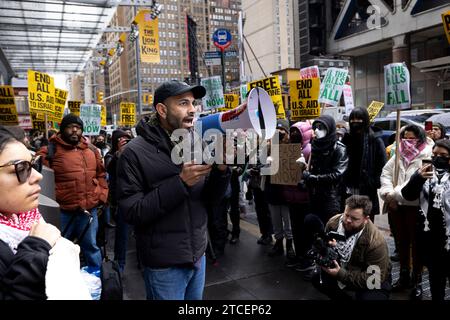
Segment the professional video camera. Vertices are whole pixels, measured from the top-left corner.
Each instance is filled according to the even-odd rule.
[[[341,234],[336,232],[331,231],[323,235],[317,234],[313,243],[312,248],[307,253],[308,258],[313,259],[317,265],[322,266],[328,268],[334,268],[335,266],[333,260],[339,261],[340,256],[336,248],[329,245],[328,242],[334,239],[337,241],[345,241],[345,237]]]

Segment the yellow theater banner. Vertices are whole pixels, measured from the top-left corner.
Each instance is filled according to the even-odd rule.
[[[55,94],[54,79],[50,75],[32,70],[28,70],[28,97],[30,113],[41,113],[46,114],[52,116],[55,114]]]
[[[319,93],[320,87],[320,78],[310,78],[306,79],[290,81],[290,98],[291,120],[295,120],[310,119],[316,118],[320,116],[320,106],[318,102]]]
[[[68,91],[63,90],[61,89],[55,88],[55,112],[54,116],[50,116],[48,119],[57,123],[60,123],[63,117],[64,113],[65,104],[68,96]]]
[[[239,95],[237,94],[224,94],[225,106],[224,108],[219,108],[219,111],[225,111],[237,108],[239,104]]]
[[[279,77],[277,76],[273,76],[248,83],[247,84],[247,90],[248,92],[252,89],[256,87],[260,87],[266,90],[271,98],[275,108],[276,114],[278,119],[285,119],[286,117],[284,108],[283,103],[282,94]]]
[[[12,86],[4,85],[6,86],[0,86],[0,125],[18,125],[18,116],[14,96],[14,90]]]
[[[152,20],[151,17],[150,10],[140,10],[134,20],[138,24],[139,30],[139,36],[140,58],[142,62],[147,63],[160,63],[160,50],[159,45],[158,22],[158,18]]]
[[[121,103],[120,104],[120,122],[122,126],[134,126],[136,121],[136,117],[135,112],[136,114],[136,108],[134,103],[123,102]]]
[[[450,44],[450,11],[448,11],[444,13],[443,12],[442,17],[443,23],[446,36],[447,36],[448,43]]]
[[[106,126],[107,124],[107,115],[106,106],[102,104],[101,107],[101,126]]]
[[[68,107],[70,111],[70,113],[72,113],[78,116],[80,116],[80,108],[82,101],[68,101]]]

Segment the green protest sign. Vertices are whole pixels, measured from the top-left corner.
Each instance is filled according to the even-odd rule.
[[[410,77],[408,69],[404,63],[393,63],[388,65],[384,66],[385,90],[385,110],[390,110],[409,109],[411,105],[410,84]]]

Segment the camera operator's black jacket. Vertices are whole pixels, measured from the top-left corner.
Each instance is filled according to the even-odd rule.
[[[350,258],[345,268],[341,268],[337,275],[337,279],[346,285],[350,289],[367,289],[367,280],[373,273],[367,271],[368,267],[372,265],[380,267],[380,278],[381,288],[386,289],[390,289],[391,267],[387,244],[385,238],[375,225],[369,220],[365,226],[361,235],[355,245]],[[325,228],[325,232],[333,231],[337,231],[339,220],[342,214],[338,214],[330,219]]]
[[[230,168],[223,172],[215,168],[211,172],[207,178],[202,180],[192,187],[188,187],[179,177],[183,166],[174,164],[171,159],[171,151],[173,147],[167,132],[159,125],[159,121],[154,117],[150,119],[146,117],[138,123],[136,131],[139,136],[129,142],[119,158],[118,169],[118,183],[119,207],[127,222],[134,226],[136,236],[137,250],[142,264],[146,267],[192,266],[204,255],[207,244],[207,216],[206,205],[218,205],[225,194],[230,178]]]

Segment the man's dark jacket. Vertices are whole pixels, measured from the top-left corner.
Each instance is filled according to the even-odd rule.
[[[224,196],[230,177],[230,170],[222,171],[214,168],[207,178],[202,180],[192,187],[188,187],[179,177],[183,166],[174,164],[171,159],[171,151],[173,147],[167,132],[160,126],[156,117],[144,117],[136,127],[138,137],[129,142],[120,156],[118,167],[118,183],[119,207],[127,222],[135,227],[138,256],[145,267],[161,268],[170,266],[193,265],[204,255],[207,244],[207,217],[206,204],[217,205]]]

